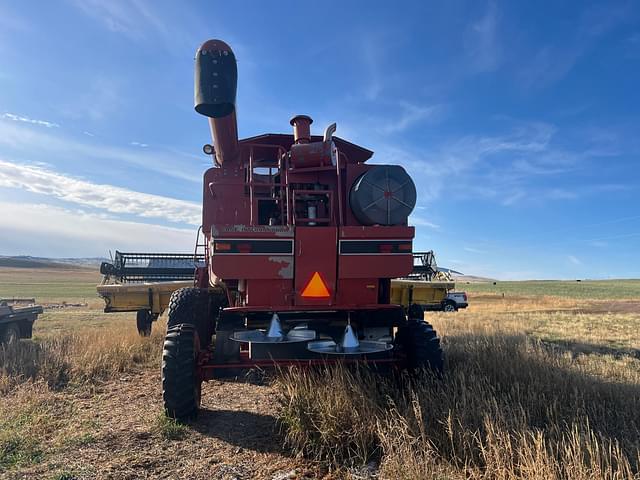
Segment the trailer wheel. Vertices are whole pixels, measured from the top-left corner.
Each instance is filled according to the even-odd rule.
[[[5,326],[0,339],[1,341],[0,343],[10,344],[17,343],[20,338],[20,331],[19,326],[15,323],[10,323]]]
[[[168,328],[182,324],[189,324],[195,326],[203,349],[210,344],[213,331],[213,320],[209,315],[209,292],[203,289],[187,287],[176,290],[171,296],[168,308],[168,317],[167,324]]]
[[[147,310],[137,310],[136,320],[137,328],[139,335],[146,337],[151,335],[152,327],[152,313]]]
[[[432,326],[427,322],[419,320],[408,320],[404,326],[400,327],[396,335],[395,344],[406,357],[407,367],[410,373],[415,373],[421,369],[427,368],[439,376],[443,373],[444,365],[443,351],[440,344],[440,340]]]
[[[197,370],[197,360],[199,349],[199,341],[197,331],[193,325],[187,324],[179,324],[168,329],[163,348],[162,367],[162,383],[164,407],[166,416],[182,421],[186,421],[196,417],[200,403],[201,395],[201,382]]]

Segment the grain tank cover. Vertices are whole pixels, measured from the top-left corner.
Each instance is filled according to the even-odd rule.
[[[350,206],[354,215],[362,225],[402,225],[407,223],[408,217],[414,209],[416,201],[416,190],[415,185],[411,178],[402,167],[390,165],[375,166],[364,173],[354,182],[349,195]]]

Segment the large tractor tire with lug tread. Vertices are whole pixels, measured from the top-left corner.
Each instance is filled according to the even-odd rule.
[[[198,376],[197,367],[197,359],[199,351],[199,342],[197,330],[192,324],[180,324],[168,328],[163,347],[162,366],[162,382],[164,409],[167,416],[180,421],[187,421],[196,417],[200,405],[201,391],[201,380]]]
[[[432,326],[427,322],[419,320],[408,320],[406,324],[398,329],[395,340],[395,344],[405,356],[409,372],[415,373],[421,369],[429,369],[438,376],[442,375],[444,368],[444,358],[442,349],[440,344],[440,340]]]
[[[0,343],[11,344],[17,343],[21,337],[20,333],[20,329],[17,323],[9,323],[2,327],[0,325]]]
[[[168,316],[167,325],[168,329],[174,326],[182,324],[189,324],[194,326],[198,332],[199,340],[203,349],[207,347],[210,343],[214,328],[214,319],[209,316],[209,308],[210,294],[208,290],[198,288],[189,287],[176,290],[171,296],[168,307]]]
[[[147,337],[151,335],[152,327],[152,313],[147,310],[138,310],[136,316],[136,323],[138,332],[140,336]]]

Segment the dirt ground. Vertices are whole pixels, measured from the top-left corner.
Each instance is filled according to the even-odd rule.
[[[79,445],[74,441],[66,448],[55,444],[55,454],[46,456],[47,460],[16,472],[4,474],[2,478],[67,478],[139,479],[143,478],[184,479],[254,479],[331,478],[327,472],[312,464],[289,456],[282,448],[274,413],[276,408],[274,387],[252,383],[214,381],[204,385],[202,410],[196,422],[183,428],[178,428],[173,438],[166,438],[161,431],[159,413],[162,409],[159,371],[150,370],[138,374],[126,375],[116,381],[106,383],[95,392],[77,391],[56,392],[54,401],[61,405],[73,405],[74,424],[80,425],[88,438]]]

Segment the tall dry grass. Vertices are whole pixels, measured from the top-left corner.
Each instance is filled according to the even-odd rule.
[[[18,385],[26,382],[43,381],[52,389],[59,389],[70,384],[75,385],[99,382],[138,368],[158,364],[164,332],[155,331],[150,338],[139,337],[134,329],[123,329],[117,325],[96,329],[80,329],[42,338],[36,341],[22,341],[12,345],[0,345],[0,394],[6,394]]]
[[[385,478],[591,479],[640,479],[640,360],[602,355],[575,355],[548,347],[533,339],[506,331],[453,326],[444,342],[448,359],[448,372],[443,382],[432,378],[426,373],[419,379],[381,377],[369,372],[334,368],[319,372],[289,371],[279,382],[282,404],[281,422],[287,444],[298,453],[339,466],[376,460],[380,462],[380,475]]]

